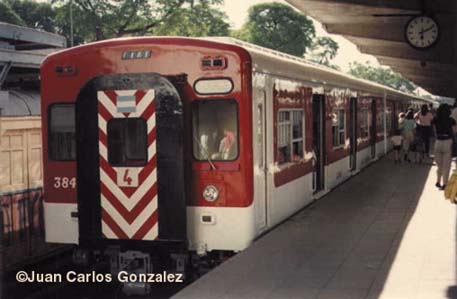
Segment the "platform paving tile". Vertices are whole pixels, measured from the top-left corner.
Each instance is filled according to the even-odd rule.
[[[435,168],[428,165],[394,165],[390,156],[372,165],[353,178],[256,241],[253,245],[210,272],[177,294],[174,298],[257,298],[348,299],[425,299],[457,298],[457,284],[456,277],[457,207],[444,200],[443,194],[434,187]]]

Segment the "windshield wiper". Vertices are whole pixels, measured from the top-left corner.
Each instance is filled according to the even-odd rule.
[[[208,162],[213,170],[216,170],[216,168],[212,161],[211,161],[209,152],[207,150],[195,136],[194,135],[194,139],[198,144],[205,152],[207,156],[207,158],[206,158]]]

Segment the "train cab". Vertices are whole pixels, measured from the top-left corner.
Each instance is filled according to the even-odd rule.
[[[255,238],[251,220],[253,195],[252,184],[251,118],[250,89],[251,66],[249,53],[239,47],[222,45],[209,41],[166,38],[138,38],[107,41],[74,48],[51,55],[42,65],[42,102],[44,139],[45,203],[46,237],[49,242],[72,243],[88,248],[103,248],[114,245],[124,248],[167,248],[174,246],[204,253],[213,250],[242,250]]]

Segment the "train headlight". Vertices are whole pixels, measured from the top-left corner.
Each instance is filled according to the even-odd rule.
[[[203,191],[203,196],[206,201],[210,202],[214,202],[218,198],[219,194],[219,190],[213,185],[209,185],[205,187]]]

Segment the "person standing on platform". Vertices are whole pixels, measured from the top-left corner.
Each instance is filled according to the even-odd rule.
[[[435,186],[443,190],[444,190],[448,181],[452,158],[452,146],[454,135],[457,130],[457,123],[451,116],[451,108],[446,104],[441,104],[438,109],[435,117],[432,122],[436,134],[435,153],[435,161],[437,165],[437,181]]]
[[[429,157],[430,149],[430,139],[433,134],[433,130],[431,126],[431,122],[433,119],[433,114],[429,111],[428,106],[425,104],[421,106],[421,110],[415,115],[416,123],[417,121],[416,133],[422,141],[424,145],[424,150],[422,158]]]
[[[414,120],[414,113],[412,109],[409,109],[406,114],[401,126],[403,138],[404,160],[406,162],[411,162],[410,158],[409,157],[409,152],[411,148],[412,142],[413,142],[415,137],[414,134],[416,123]]]
[[[391,142],[393,145],[393,146],[395,153],[395,164],[400,163],[401,163],[401,153],[403,138],[402,134],[400,129],[396,129],[393,136],[391,138]]]
[[[401,131],[402,130],[404,119],[405,121],[405,114],[406,113],[403,112],[399,113],[398,120],[398,127]]]
[[[457,101],[456,99],[451,109],[451,118],[453,118],[457,123]]]
[[[457,124],[457,99],[456,99],[451,109],[451,117]],[[453,142],[455,142],[457,141],[457,137],[455,133],[453,136]],[[456,150],[453,147],[453,151],[452,154],[454,158],[456,154],[454,151]],[[457,161],[456,159],[456,163],[457,165]]]
[[[432,127],[431,135],[432,134],[430,138],[430,152],[429,154],[431,158],[432,158],[434,151],[434,146],[436,139],[435,133]],[[429,102],[429,110],[433,116],[433,119],[436,115],[436,110],[431,102],[430,104]]]

